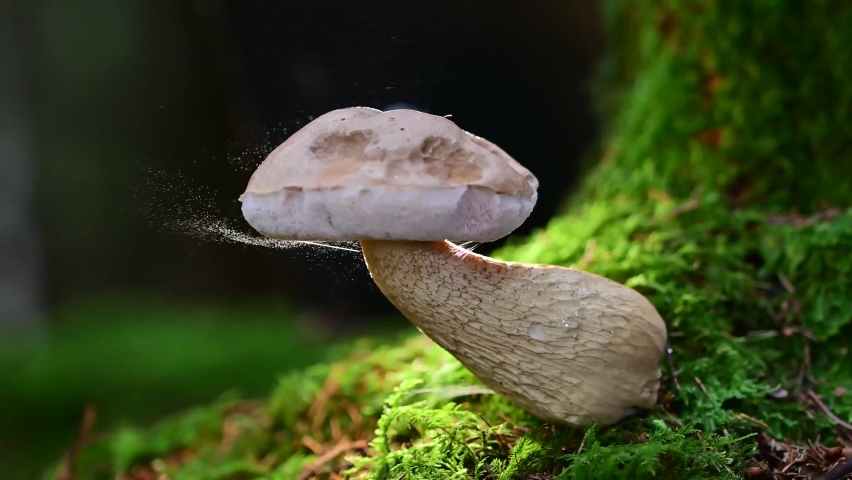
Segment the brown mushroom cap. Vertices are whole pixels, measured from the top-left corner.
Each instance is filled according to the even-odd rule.
[[[526,220],[536,202],[538,181],[531,173],[502,150],[486,140],[467,133],[446,118],[409,110],[380,111],[368,108],[356,107],[333,111],[319,117],[294,134],[270,154],[253,175],[241,199],[244,217],[256,230],[268,237],[299,240],[362,240],[367,239],[492,241],[507,235]]]

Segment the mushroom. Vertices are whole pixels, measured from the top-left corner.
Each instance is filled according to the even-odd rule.
[[[543,420],[562,425],[612,424],[639,410],[655,406],[661,371],[660,362],[666,343],[666,325],[650,302],[635,290],[598,275],[564,267],[503,262],[467,250],[451,242],[467,241],[486,242],[505,237],[524,222],[536,203],[538,179],[496,145],[462,130],[448,119],[410,110],[382,111],[361,107],[336,110],[314,119],[273,151],[254,173],[241,199],[244,218],[262,235],[277,239],[315,241],[359,241],[369,272],[382,293],[418,329],[457,358],[487,386]]]

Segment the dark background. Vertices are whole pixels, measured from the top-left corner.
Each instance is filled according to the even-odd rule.
[[[369,0],[234,1],[118,0],[3,2],[0,8],[0,187],[0,340],[0,368],[0,431],[1,462],[35,444],[45,452],[71,435],[84,402],[96,403],[109,417],[110,403],[131,391],[137,404],[157,404],[169,411],[235,386],[246,377],[244,370],[225,372],[233,342],[191,340],[202,336],[183,330],[188,342],[174,349],[222,350],[215,368],[181,369],[181,355],[161,367],[208,380],[162,401],[164,385],[127,374],[138,364],[146,379],[172,378],[149,360],[165,342],[144,343],[149,331],[203,324],[208,316],[234,330],[263,313],[247,313],[234,305],[268,305],[286,310],[274,321],[306,324],[312,331],[359,332],[373,319],[396,314],[371,282],[358,254],[303,248],[281,251],[198,238],[186,222],[205,225],[222,220],[249,234],[236,202],[253,170],[269,151],[312,118],[335,108],[358,105],[384,109],[401,104],[438,115],[449,115],[461,127],[497,143],[541,179],[539,203],[519,235],[544,225],[576,182],[580,163],[597,136],[589,95],[592,72],[604,45],[595,3],[582,0],[513,2],[488,0],[412,2]],[[275,372],[294,366],[284,346],[261,355],[249,339],[240,354],[251,370],[250,356],[263,366],[255,384],[272,388]],[[48,441],[33,432],[47,423],[61,432]],[[140,420],[125,404],[112,410],[114,418]],[[115,354],[127,337],[142,345],[133,353]],[[105,370],[97,374],[85,370],[95,363]]]

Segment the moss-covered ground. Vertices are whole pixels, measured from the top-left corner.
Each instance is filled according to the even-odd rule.
[[[582,187],[562,214],[531,238],[517,239],[496,254],[497,258],[577,267],[621,281],[647,295],[668,323],[672,356],[662,362],[666,374],[657,409],[606,429],[568,430],[543,424],[501,398],[478,389],[478,381],[453,358],[421,336],[359,342],[340,351],[329,362],[282,378],[267,400],[253,402],[224,401],[163,421],[150,429],[114,431],[104,439],[93,438],[75,455],[77,478],[167,479],[286,479],[335,478],[416,479],[789,478],[822,472],[852,455],[852,360],[849,353],[852,311],[852,59],[852,2],[823,0],[685,1],[609,0],[603,3],[612,50],[602,68],[598,98],[607,133]]]
[[[98,428],[103,429],[132,422],[147,423],[168,413],[210,400],[230,389],[238,389],[241,396],[259,396],[266,393],[278,374],[322,361],[329,341],[317,335],[316,328],[299,327],[310,318],[278,301],[230,302],[221,299],[193,305],[161,297],[129,292],[85,299],[54,309],[48,318],[51,327],[44,338],[0,338],[0,479],[32,479],[72,441],[83,409],[88,404],[97,405]]]

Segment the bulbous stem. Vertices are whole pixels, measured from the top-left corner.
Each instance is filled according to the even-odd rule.
[[[564,425],[581,426],[591,423],[612,424],[639,408],[651,408],[655,405],[660,375],[659,366],[666,342],[666,325],[649,301],[637,292],[614,281],[589,273],[562,267],[503,262],[473,253],[447,242],[378,241],[361,241],[363,254],[374,281],[394,306],[425,334],[451,353],[489,387],[543,420]]]

